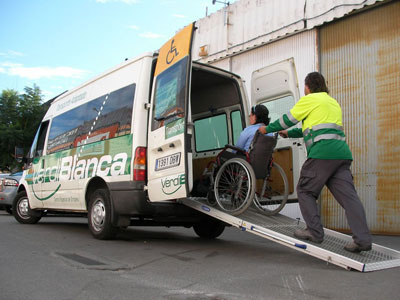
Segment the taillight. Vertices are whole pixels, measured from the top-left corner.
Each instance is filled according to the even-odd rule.
[[[18,187],[19,184],[17,180],[8,178],[4,179],[3,180],[3,185],[5,186],[9,186]]]
[[[134,170],[133,179],[139,181],[145,181],[146,179],[146,147],[137,147],[135,152],[134,165]]]
[[[19,182],[17,180],[9,178],[3,178],[5,179],[0,179],[0,192],[2,192],[5,188],[5,187],[9,186],[13,187],[17,187],[19,186]]]

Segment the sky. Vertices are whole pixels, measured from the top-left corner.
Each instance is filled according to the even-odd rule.
[[[32,87],[35,83],[41,90],[45,101],[77,86],[122,62],[127,58],[133,58],[143,53],[156,51],[178,31],[189,24],[223,8],[224,4],[219,1],[213,5],[211,0],[0,0],[0,92],[6,89],[13,89],[23,94],[25,86]]]

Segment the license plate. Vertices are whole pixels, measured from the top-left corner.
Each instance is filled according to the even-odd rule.
[[[155,168],[156,171],[165,169],[177,166],[181,163],[180,162],[181,153],[179,152],[168,156],[156,159],[156,163]]]

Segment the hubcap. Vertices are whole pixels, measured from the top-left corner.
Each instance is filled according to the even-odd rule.
[[[20,216],[20,217],[25,219],[29,218],[29,207],[28,200],[27,198],[23,198],[18,204],[18,212]]]
[[[106,215],[104,203],[100,200],[97,200],[93,206],[92,209],[91,220],[93,227],[96,231],[100,231],[103,229]]]

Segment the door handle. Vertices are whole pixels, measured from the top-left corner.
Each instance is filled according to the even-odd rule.
[[[162,152],[163,151],[161,147],[160,146],[157,150],[158,152]]]

